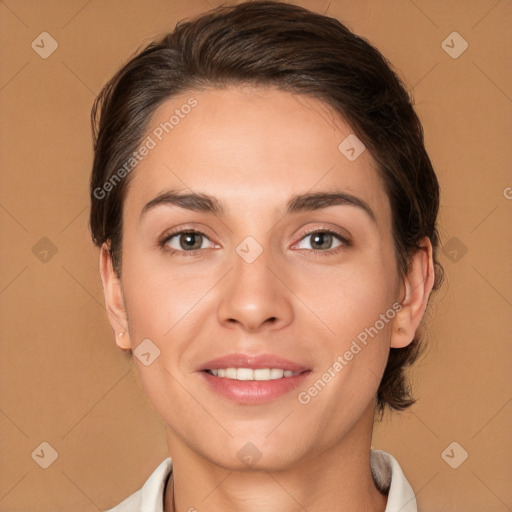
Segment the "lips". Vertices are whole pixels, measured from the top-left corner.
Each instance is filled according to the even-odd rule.
[[[209,390],[232,403],[243,405],[254,405],[267,403],[290,394],[304,383],[313,371],[304,365],[273,354],[231,353],[208,361],[198,367],[198,374]],[[239,381],[238,376],[241,368],[249,368],[253,370],[269,369],[271,373],[278,369],[294,373],[284,377],[284,373],[280,378],[247,380],[243,379]],[[233,369],[237,369],[236,378],[226,375],[218,376],[214,374],[222,370],[233,373]]]
[[[210,360],[199,366],[198,371],[203,371],[216,369],[233,368],[250,368],[254,369],[277,368],[294,372],[301,372],[309,370],[308,367],[281,357],[276,355],[268,354],[254,354],[233,353]]]

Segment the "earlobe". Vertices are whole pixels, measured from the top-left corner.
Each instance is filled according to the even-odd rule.
[[[114,329],[114,334],[116,337],[116,344],[121,348],[126,351],[131,351],[131,344],[129,339],[127,335],[127,331],[122,330],[117,333],[116,333]],[[126,336],[126,338],[122,337]]]
[[[423,317],[434,282],[434,271],[432,245],[428,238],[424,237],[419,244],[420,248],[413,255],[408,273],[404,278],[405,296],[401,303],[402,308],[398,312],[393,320],[393,326],[391,338],[391,348],[403,348],[409,345],[412,341]]]
[[[115,334],[116,344],[124,350],[131,350],[130,338],[127,329],[127,320],[120,278],[113,269],[111,253],[108,245],[105,241],[101,246],[99,258],[99,265],[105,300],[106,308],[111,326]]]

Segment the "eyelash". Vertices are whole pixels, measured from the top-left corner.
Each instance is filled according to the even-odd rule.
[[[334,249],[327,250],[311,249],[304,249],[311,252],[312,252],[315,257],[317,256],[321,257],[336,254],[350,246],[351,246],[351,242],[339,233],[328,228],[316,228],[314,229],[303,233],[299,241],[301,241],[308,236],[318,233],[320,233],[332,235],[342,242],[342,245]],[[193,257],[198,255],[203,249],[196,249],[189,251],[169,249],[166,245],[171,239],[179,235],[186,234],[196,234],[201,235],[211,241],[207,235],[198,230],[192,228],[173,232],[166,235],[163,238],[159,243],[159,246],[166,252],[172,254],[178,253],[185,256],[189,256]]]

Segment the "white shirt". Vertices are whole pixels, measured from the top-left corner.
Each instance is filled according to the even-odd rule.
[[[371,449],[370,463],[372,475],[377,487],[388,494],[385,512],[417,512],[417,506],[414,493],[395,458],[384,451]],[[145,483],[143,487],[114,507],[104,512],[163,512],[165,486],[172,471],[172,458],[167,458],[158,466]]]

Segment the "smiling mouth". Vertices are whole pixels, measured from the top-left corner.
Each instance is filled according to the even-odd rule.
[[[238,368],[234,368],[229,368],[209,369],[204,371],[209,374],[216,377],[242,381],[266,381],[291,378],[306,372],[304,371],[293,371],[276,368],[261,368],[255,369],[242,367]]]
[[[212,391],[233,403],[247,405],[261,405],[272,401],[289,394],[303,384],[312,372],[311,369],[300,368],[296,371],[280,368],[264,368],[236,367],[202,369],[199,373],[203,378]]]

